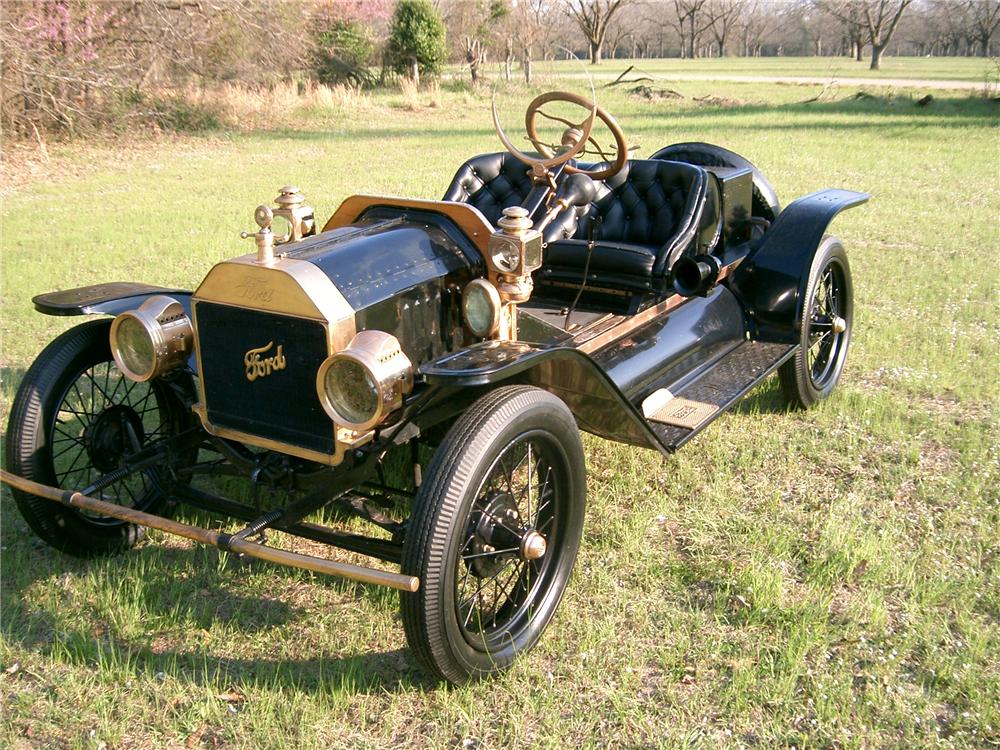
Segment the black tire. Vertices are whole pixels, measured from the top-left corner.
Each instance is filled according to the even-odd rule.
[[[404,547],[402,571],[420,577],[419,591],[401,593],[402,618],[410,648],[432,674],[458,685],[502,672],[537,642],[559,604],[571,574],[582,532],[586,490],[584,457],[577,424],[565,403],[547,392],[526,386],[505,386],[482,396],[452,427],[434,455],[420,490]],[[527,537],[536,530],[546,539],[546,550],[539,559],[527,559],[523,553]]]
[[[845,250],[837,237],[826,236],[813,257],[799,325],[800,346],[796,354],[779,368],[779,377],[783,392],[789,404],[798,408],[807,408],[828,396],[837,384],[846,361],[853,323],[853,288],[850,268]]]
[[[686,142],[667,146],[654,154],[649,158],[682,162],[699,166],[711,166],[745,168],[750,168],[752,172],[752,201],[751,212],[753,217],[761,218],[773,223],[781,211],[780,203],[773,187],[760,171],[748,160],[734,152],[716,145],[700,142]]]
[[[99,319],[74,327],[53,340],[41,353],[24,376],[13,403],[7,431],[6,462],[10,472],[46,485],[80,490],[119,466],[122,457],[134,447],[125,443],[130,428],[142,445],[174,432],[189,423],[176,396],[163,382],[138,383],[125,379],[114,364],[109,344],[110,319]],[[47,543],[65,553],[83,557],[114,553],[131,547],[142,537],[143,528],[111,518],[88,514],[14,489],[12,494],[25,521]],[[140,473],[114,483],[94,494],[100,499],[156,513],[164,500],[149,475]]]

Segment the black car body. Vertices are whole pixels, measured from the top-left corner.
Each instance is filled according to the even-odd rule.
[[[34,305],[45,314],[104,316],[56,338],[26,375],[10,417],[6,480],[31,528],[58,549],[83,555],[112,552],[135,543],[143,526],[157,527],[241,554],[402,589],[403,624],[415,653],[432,672],[455,683],[501,671],[540,637],[566,586],[580,538],[586,489],[578,430],[669,454],[679,448],[776,369],[791,403],[806,407],[831,392],[844,365],[852,322],[850,270],[842,246],[825,232],[837,213],[868,200],[863,194],[828,188],[780,208],[772,187],[748,161],[722,148],[700,143],[676,144],[644,160],[630,159],[618,125],[599,106],[570,94],[539,96],[529,107],[528,131],[540,155],[524,155],[498,130],[509,152],[476,156],[461,166],[441,202],[359,195],[348,198],[318,232],[312,212],[295,188],[283,188],[276,207],[258,207],[257,253],[216,264],[194,292],[121,282],[40,295]],[[264,544],[267,529],[276,529],[401,565],[400,573],[287,552]],[[537,143],[533,115],[552,100],[579,104],[589,115],[566,132],[561,151]],[[195,487],[200,476],[239,475],[273,499],[256,506]],[[181,524],[163,517],[178,502],[247,523],[226,533]],[[577,161],[597,119],[605,120],[617,142],[615,159],[593,165]],[[328,505],[382,529],[370,537],[310,522],[307,516]],[[272,226],[277,218],[287,225],[281,237]]]

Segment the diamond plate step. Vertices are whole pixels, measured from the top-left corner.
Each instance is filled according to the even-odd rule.
[[[651,428],[669,451],[675,451],[723,413],[791,356],[798,346],[759,342],[745,342],[722,358],[712,369],[674,394],[662,389],[643,400],[643,411]]]

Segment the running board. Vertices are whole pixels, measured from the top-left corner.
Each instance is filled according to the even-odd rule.
[[[728,409],[794,354],[798,347],[789,345],[749,341],[743,343],[720,359],[707,373],[673,393],[666,389],[658,389],[642,402],[641,409],[650,427],[668,451],[673,453]]]

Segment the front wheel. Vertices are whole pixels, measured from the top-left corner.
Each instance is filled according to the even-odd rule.
[[[99,319],[74,327],[50,342],[27,371],[12,405],[6,441],[7,468],[14,473],[39,483],[79,491],[122,466],[129,454],[174,435],[190,423],[190,413],[185,411],[176,394],[161,380],[140,383],[126,379],[114,363],[109,344],[110,319]],[[141,526],[75,509],[13,489],[12,494],[25,521],[44,541],[64,552],[83,557],[115,552],[132,546],[141,538]],[[157,487],[158,468],[120,478],[98,491],[100,500],[154,513],[165,500]]]
[[[498,388],[480,399],[453,425],[434,456],[419,494],[403,554],[402,572],[420,577],[419,591],[401,593],[403,623],[411,649],[432,674],[458,685],[507,670],[517,656],[534,646],[555,612],[570,577],[582,534],[586,484],[583,452],[577,425],[565,403],[545,391],[523,385]]]
[[[814,255],[799,322],[799,347],[795,355],[779,368],[779,379],[787,402],[799,408],[806,408],[827,397],[838,382],[846,360],[853,322],[853,288],[851,274],[846,252],[838,239],[829,236],[824,238]]]

